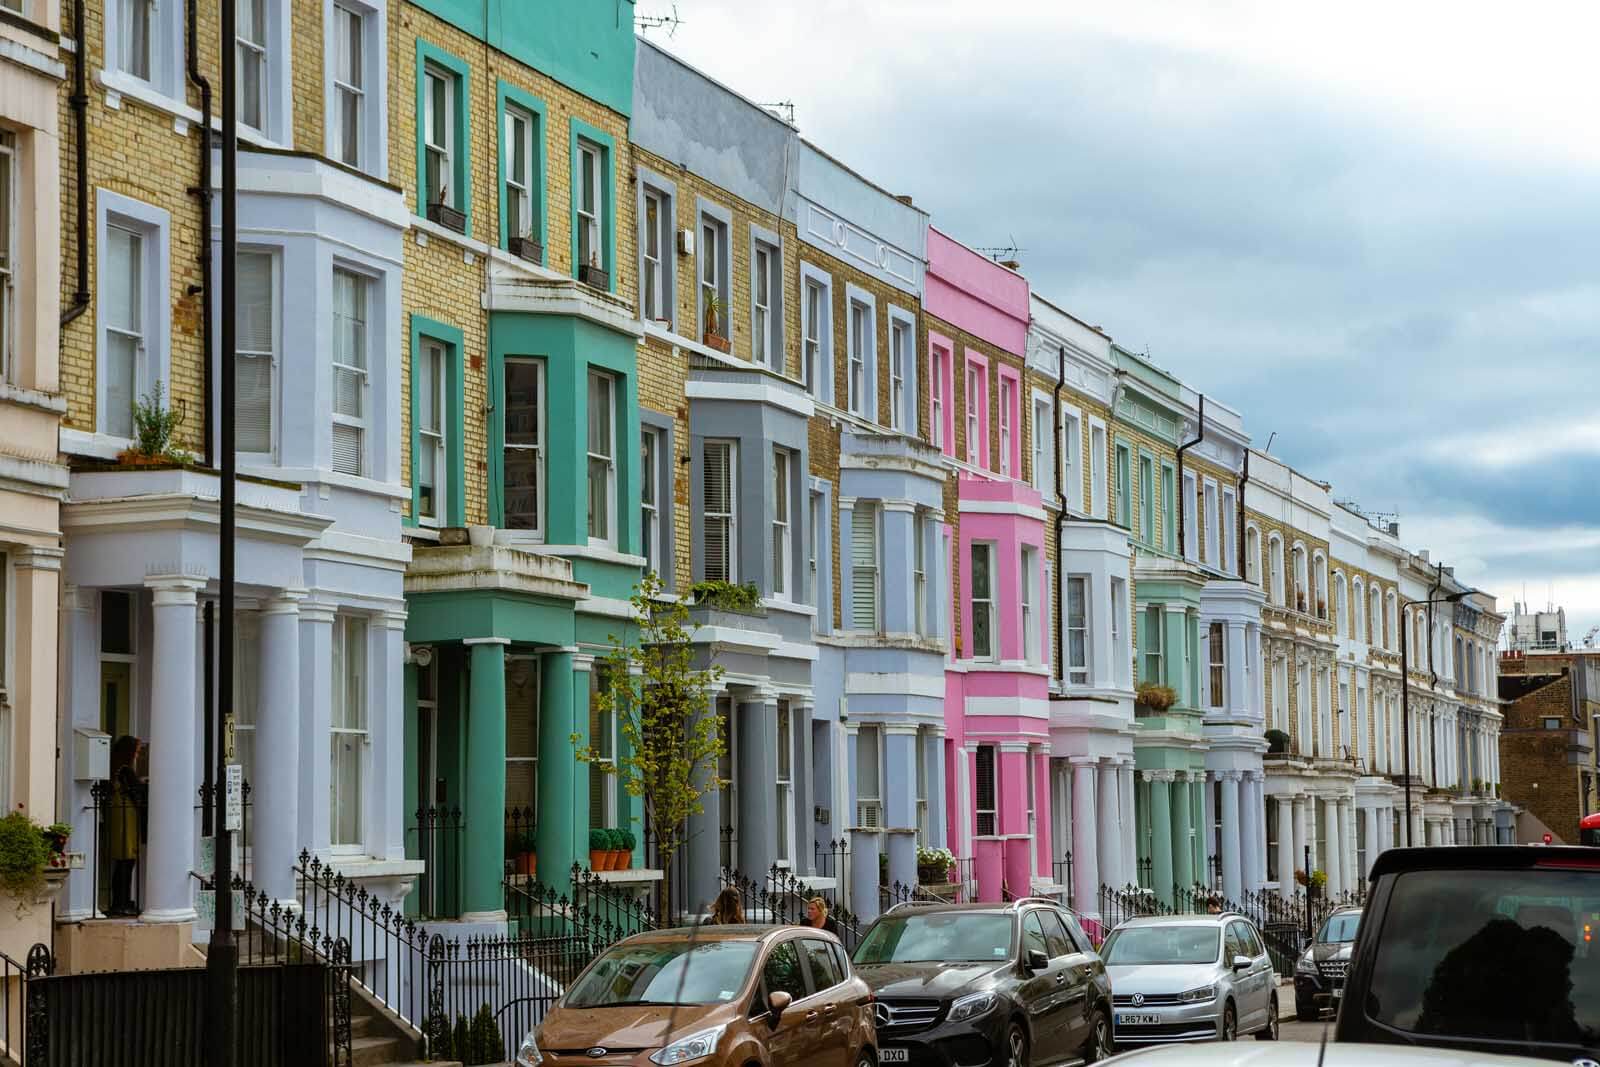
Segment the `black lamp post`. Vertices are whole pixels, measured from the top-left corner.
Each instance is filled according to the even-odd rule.
[[[1431,609],[1434,604],[1453,603],[1464,598],[1471,591],[1463,590],[1438,598],[1402,602],[1398,612],[1402,685],[1402,718],[1403,746],[1405,843],[1408,848],[1413,846],[1411,799],[1411,736],[1408,695],[1409,689],[1409,662],[1408,635],[1411,628],[1405,617],[1405,612],[1414,607],[1427,606],[1430,612],[1430,634],[1431,630]]]

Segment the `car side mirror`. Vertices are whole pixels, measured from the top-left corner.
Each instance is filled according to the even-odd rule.
[[[1232,960],[1232,968],[1236,971],[1247,969],[1251,966],[1253,962],[1250,957],[1243,955],[1235,955]]]
[[[1027,952],[1025,958],[1025,968],[1031,973],[1036,973],[1047,969],[1049,965],[1049,959],[1043,951],[1035,949]]]
[[[775,991],[769,995],[767,1002],[771,1024],[775,1027],[781,1019],[782,1015],[792,1003],[792,995],[784,991]]]

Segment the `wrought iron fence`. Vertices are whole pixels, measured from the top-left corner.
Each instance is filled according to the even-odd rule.
[[[847,951],[853,951],[859,942],[865,924],[843,906],[838,888],[818,890],[786,869],[773,865],[760,880],[750,878],[737,871],[724,868],[719,875],[721,887],[734,889],[739,897],[742,911],[747,922],[766,925],[800,925],[808,921],[807,906],[810,900],[819,897],[828,905],[828,916],[836,923],[840,939]]]
[[[21,964],[0,952],[0,1056],[25,1067],[43,1062],[43,1048],[48,1039],[48,1024],[38,980],[53,974],[55,964],[49,946],[38,942],[29,949],[25,963]]]
[[[1098,893],[1099,912],[1104,931],[1108,933],[1127,919],[1148,916],[1173,914],[1172,907],[1162,902],[1151,888],[1129,884],[1120,888],[1102,885]]]
[[[460,914],[463,860],[466,828],[463,813],[458,805],[419,808],[414,814],[415,824],[408,832],[413,838],[412,856],[424,862],[424,869],[417,881],[410,903],[416,917],[427,919],[455,918]]]
[[[1075,906],[1075,888],[1072,877],[1073,867],[1073,855],[1068,849],[1061,859],[1052,862],[1052,880],[1054,884],[1063,887],[1062,897],[1064,903],[1071,907]]]
[[[99,780],[91,785],[90,792],[95,830],[90,877],[95,888],[95,904],[97,912],[104,915],[125,916],[137,915],[142,909],[142,889],[143,873],[140,862],[148,839],[148,787],[142,782],[120,785],[112,780]]]

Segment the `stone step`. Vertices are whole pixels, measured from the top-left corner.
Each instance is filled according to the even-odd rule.
[[[386,1067],[396,1062],[401,1053],[401,1044],[396,1038],[367,1036],[353,1038],[351,1044],[351,1067]]]
[[[369,1014],[353,1014],[350,1021],[351,1037],[359,1037],[370,1036],[376,1024],[376,1018]]]

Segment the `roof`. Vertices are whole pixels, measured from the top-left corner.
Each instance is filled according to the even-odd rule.
[[[1369,877],[1374,880],[1386,875],[1425,870],[1506,870],[1527,869],[1537,866],[1572,866],[1600,869],[1600,851],[1590,847],[1521,845],[1517,846],[1462,846],[1447,848],[1428,848],[1422,847],[1391,849],[1381,854],[1374,863]]]

